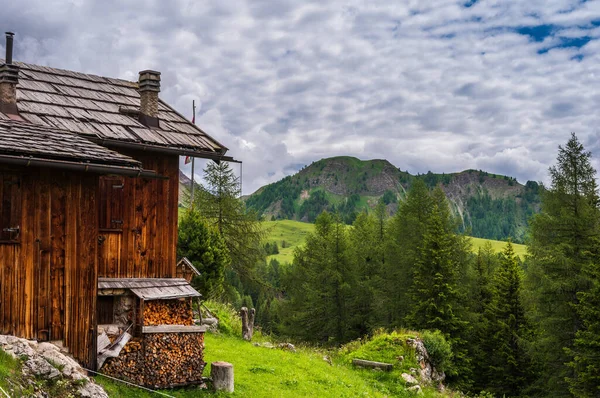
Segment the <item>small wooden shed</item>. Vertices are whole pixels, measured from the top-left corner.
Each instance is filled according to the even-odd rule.
[[[173,278],[177,277],[176,258],[180,155],[218,160],[233,160],[226,155],[227,148],[192,123],[159,98],[161,74],[150,70],[140,72],[138,81],[134,82],[12,61],[12,35],[8,35],[6,60],[0,60],[0,332],[30,339],[60,341],[86,368],[96,368],[98,317],[105,315],[98,305],[98,278]]]
[[[199,298],[200,294],[183,278],[98,278],[98,292],[99,334],[106,343],[98,347],[99,361],[98,365],[102,373],[150,387],[163,388],[202,382],[202,372],[205,365],[203,358],[203,343],[205,327],[194,325],[193,308],[193,300]],[[128,334],[126,343],[116,352],[110,352],[124,334]],[[166,341],[170,342],[168,346],[164,346]],[[127,349],[122,354],[120,349]]]

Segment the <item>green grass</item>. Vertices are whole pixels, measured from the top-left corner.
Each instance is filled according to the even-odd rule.
[[[279,247],[279,254],[270,256],[267,259],[275,258],[281,263],[291,263],[293,260],[293,253],[295,248],[303,244],[308,234],[314,232],[314,224],[288,220],[281,220],[277,221],[265,221],[263,224],[268,232],[268,236],[266,240],[269,242],[276,242]],[[284,240],[286,244],[285,249],[282,244]]]
[[[309,396],[328,397],[363,397],[414,396],[406,390],[400,374],[403,367],[416,366],[415,360],[409,360],[402,366],[389,373],[362,369],[354,369],[350,364],[351,354],[347,353],[335,356],[331,365],[322,358],[327,352],[306,348],[297,348],[297,353],[274,348],[258,347],[237,337],[207,333],[205,337],[205,361],[209,364],[215,361],[225,361],[234,364],[235,392],[231,394],[216,394],[207,390],[201,390],[196,387],[163,391],[168,394],[177,397],[220,396],[241,397],[305,397]],[[151,398],[157,396],[136,388],[123,386],[97,376],[96,380],[103,385],[111,397]],[[431,389],[425,389],[425,397],[438,397],[442,395]],[[401,344],[394,354],[399,353],[406,354]],[[210,375],[210,364],[203,371],[206,376]],[[381,348],[380,342],[374,345]]]
[[[14,359],[7,353],[0,349],[0,385],[5,391],[9,391],[10,385],[8,380],[14,380],[20,374],[21,366],[20,362],[16,359]]]
[[[314,232],[314,224],[290,220],[281,220],[277,221],[265,221],[263,223],[268,232],[267,239],[268,242],[277,242],[279,249],[279,254],[267,257],[276,259],[281,263],[291,263],[293,260],[293,253],[295,248],[303,244],[308,234]],[[490,240],[472,237],[472,249],[475,254],[478,250],[486,242],[490,242],[494,251],[499,253],[504,249],[506,242],[502,241]],[[527,253],[526,245],[516,244],[513,243],[515,253],[523,259]],[[282,249],[282,241],[286,241],[286,247]]]
[[[498,253],[503,251],[507,243],[503,241],[490,240],[472,237],[471,239],[473,244],[472,248],[473,252],[477,253],[479,248],[483,246],[487,242],[491,242],[493,251]],[[527,254],[527,246],[525,245],[512,243],[516,255],[518,255],[523,260]]]

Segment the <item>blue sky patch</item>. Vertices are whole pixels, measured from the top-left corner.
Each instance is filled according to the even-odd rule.
[[[587,44],[587,43],[591,41],[591,37],[587,36],[572,38],[560,38],[561,42],[557,45],[539,50],[537,54],[542,54],[546,53],[550,50],[556,48],[580,48]]]
[[[555,28],[555,25],[541,25],[537,26],[531,26],[518,28],[516,29],[517,33],[524,35],[530,36],[531,39],[537,42],[543,41],[546,37],[551,36]]]

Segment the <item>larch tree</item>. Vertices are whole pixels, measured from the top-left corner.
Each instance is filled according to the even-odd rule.
[[[255,213],[247,210],[244,203],[240,197],[240,188],[238,179],[227,162],[214,163],[209,161],[204,171],[205,186],[198,190],[198,194],[194,199],[194,206],[208,223],[216,228],[222,236],[228,248],[233,270],[242,278],[251,278],[253,269],[257,263],[263,259],[265,255],[263,245],[265,233]]]

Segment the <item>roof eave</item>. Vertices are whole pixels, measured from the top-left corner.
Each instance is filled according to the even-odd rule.
[[[188,156],[213,160],[217,161],[240,162],[229,156],[225,156],[227,149],[223,148],[222,152],[215,152],[200,150],[196,150],[189,148],[173,147],[134,142],[128,142],[119,140],[98,138],[89,137],[88,140],[98,143],[103,146],[119,148],[130,149],[176,155],[183,156]]]
[[[159,175],[154,170],[146,170],[141,168],[118,165],[112,165],[89,162],[82,162],[63,160],[49,159],[31,156],[20,156],[0,154],[0,163],[9,164],[27,167],[46,167],[101,174],[112,174],[148,178],[163,179],[167,177]]]

